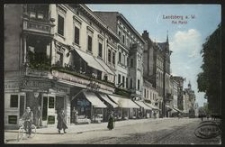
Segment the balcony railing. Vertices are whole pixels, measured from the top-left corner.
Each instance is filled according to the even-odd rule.
[[[44,22],[42,21],[34,20],[26,18],[24,18],[23,23],[23,29],[28,32],[31,33],[37,33],[47,36],[53,36],[54,32],[53,31],[54,24],[50,23],[50,21],[44,21]]]

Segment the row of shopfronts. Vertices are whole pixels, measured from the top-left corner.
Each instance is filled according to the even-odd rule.
[[[98,91],[94,91],[89,87],[91,82],[87,79],[77,78],[71,75],[57,71],[52,71],[52,73],[48,73],[47,79],[44,76],[40,77],[25,76],[22,78],[15,78],[15,80],[5,80],[5,114],[4,118],[5,122],[5,127],[13,128],[19,126],[19,120],[23,114],[26,107],[30,107],[34,114],[34,123],[39,106],[41,109],[41,125],[44,127],[58,124],[57,123],[57,113],[60,109],[64,109],[66,113],[67,122],[68,124],[72,123],[72,110],[74,106],[78,113],[78,118],[85,118],[90,120],[90,122],[98,122],[107,121],[109,112],[113,111],[115,116],[116,120],[137,119],[142,118],[150,118],[158,115],[160,111],[157,107],[143,101],[134,101],[129,98],[113,94],[114,92],[114,88],[103,84],[98,83],[99,89]]]

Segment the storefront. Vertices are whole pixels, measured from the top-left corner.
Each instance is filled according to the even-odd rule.
[[[160,113],[160,109],[157,107],[149,103],[145,102],[144,102],[147,106],[152,108],[152,112],[150,117],[153,118],[159,118]]]
[[[103,121],[103,113],[107,107],[98,97],[95,93],[88,90],[85,90],[79,94],[76,99],[73,100],[73,104],[78,112],[78,122],[80,118],[81,119],[87,118],[88,119],[92,121],[90,122],[99,122]]]
[[[133,102],[138,103],[136,104],[140,106],[140,110],[141,114],[139,112],[139,118],[150,118],[152,112],[152,108],[148,106],[142,101],[135,101]]]
[[[98,93],[97,94],[97,95],[104,103],[107,107],[103,113],[103,121],[108,121],[109,116],[110,112],[114,112],[114,116],[115,115],[118,109],[118,105],[111,100],[110,99],[107,95],[108,94]]]
[[[26,77],[17,82],[18,87],[17,92],[10,90],[5,90],[5,108],[6,114],[5,123],[6,126],[12,126],[17,127],[19,124],[19,120],[22,116],[24,112],[26,107],[30,107],[33,113],[33,121],[36,126],[37,122],[37,114],[40,110],[41,118],[40,127],[44,127],[58,124],[57,123],[57,110],[64,109],[67,115],[69,113],[70,105],[67,105],[68,102],[70,102],[68,95],[70,93],[69,88],[64,84],[59,83],[55,82],[50,79],[38,77]],[[5,84],[5,88],[10,87],[10,85],[16,82],[10,83],[9,81]],[[71,117],[66,117],[69,119]]]
[[[108,95],[110,98],[112,100],[118,105],[120,109],[118,109],[116,113],[117,115],[117,119],[133,119],[138,117],[138,110],[141,108],[131,100],[127,98],[121,97],[117,95]]]

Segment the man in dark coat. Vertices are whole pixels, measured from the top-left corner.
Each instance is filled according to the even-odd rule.
[[[113,112],[111,112],[109,116],[108,122],[108,126],[106,127],[110,130],[112,130],[114,127],[114,121]]]
[[[58,114],[57,118],[58,122],[57,126],[58,132],[58,133],[62,133],[60,132],[63,128],[64,133],[66,133],[66,131],[65,131],[68,127],[67,128],[66,122],[64,110],[61,110]]]

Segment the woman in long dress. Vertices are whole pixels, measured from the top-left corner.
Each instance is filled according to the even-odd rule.
[[[114,121],[113,112],[111,112],[109,116],[108,122],[108,126],[106,127],[110,130],[112,130],[114,127]]]

